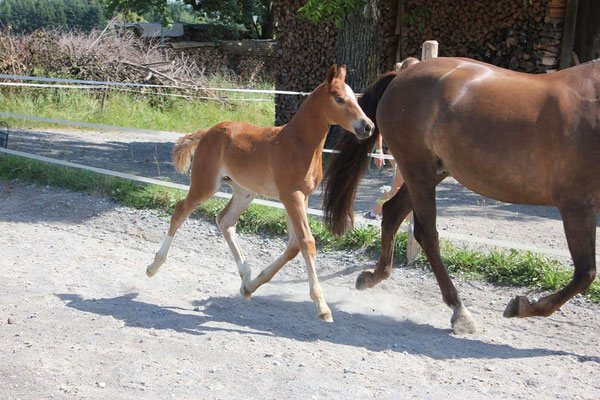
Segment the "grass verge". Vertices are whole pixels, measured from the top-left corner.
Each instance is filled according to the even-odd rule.
[[[187,99],[147,94],[142,96],[114,91],[110,91],[103,112],[101,107],[103,91],[87,92],[70,89],[5,89],[0,92],[0,110],[4,112],[60,119],[154,130],[182,132],[192,132],[202,128],[208,128],[222,121],[245,121],[260,126],[272,126],[274,122],[275,108],[271,95],[234,93],[228,94],[218,93],[230,98],[261,98],[269,101],[255,101],[243,102],[239,101],[225,102],[213,100]],[[28,128],[43,128],[56,126],[54,124],[16,119],[7,119],[11,127]],[[214,78],[209,84],[214,87],[233,87],[233,85]],[[254,87],[262,89],[270,89],[268,83]]]
[[[18,157],[2,154],[0,158],[0,179],[17,179],[31,183],[54,186],[108,197],[126,206],[138,209],[159,209],[170,213],[177,201],[185,197],[184,191],[152,185],[144,185],[118,178],[110,177],[86,171],[51,165]],[[467,278],[477,278],[503,285],[514,285],[545,290],[555,290],[567,284],[572,276],[572,270],[557,261],[541,255],[529,252],[493,250],[489,252],[482,252],[463,247],[457,247],[447,242],[442,243],[442,259],[451,273]],[[378,254],[380,247],[380,230],[372,226],[357,228],[340,237],[335,236],[328,232],[321,221],[310,217],[310,224],[312,232],[321,249],[326,250],[362,249],[372,256]],[[245,233],[266,233],[281,235],[286,234],[286,221],[284,211],[254,204],[242,216],[238,224],[238,231]],[[213,220],[225,205],[225,200],[211,199],[197,208],[195,214]],[[395,245],[395,263],[403,265],[406,255],[406,233],[398,233]],[[600,302],[600,280],[596,280],[584,294],[589,299],[595,302]],[[426,259],[422,255],[416,264],[427,265]]]

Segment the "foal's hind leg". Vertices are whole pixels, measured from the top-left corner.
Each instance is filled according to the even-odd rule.
[[[588,288],[595,278],[596,274],[595,252],[597,209],[588,205],[575,204],[558,208],[561,214],[569,248],[575,266],[573,280],[561,290],[551,295],[542,298],[536,302],[531,302],[524,296],[518,296],[509,303],[503,315],[507,317],[549,316],[572,297]]]
[[[381,227],[382,232],[381,247],[381,254],[374,271],[367,270],[360,273],[356,282],[356,288],[360,290],[370,288],[389,277],[392,270],[395,239],[400,225],[412,209],[412,204],[407,189],[406,185],[403,184],[394,197],[387,201],[383,206],[383,217]]]
[[[205,168],[204,173],[196,178],[196,171],[192,171],[192,176],[190,189],[185,199],[180,201],[176,204],[174,212],[171,218],[169,230],[160,249],[156,254],[153,263],[147,267],[146,272],[148,277],[154,276],[167,259],[168,252],[176,232],[178,229],[194,210],[197,205],[207,200],[217,191],[219,179],[216,168]]]
[[[453,309],[453,315],[451,319],[451,323],[455,333],[473,333],[476,329],[474,322],[467,308],[463,305],[440,256],[439,241],[436,226],[435,188],[437,184],[434,179],[406,177],[408,183],[415,216],[415,238],[422,247],[431,266],[440,288],[444,302]]]
[[[243,297],[249,299],[252,293],[253,293],[262,285],[270,281],[277,272],[289,261],[295,257],[299,251],[299,247],[295,232],[290,220],[287,216],[287,225],[289,242],[287,247],[283,254],[267,267],[260,272],[258,276],[246,284],[242,285],[241,292]]]
[[[231,182],[230,184],[233,190],[233,196],[225,208],[217,217],[216,221],[230,249],[238,267],[238,270],[242,281],[242,285],[240,291],[244,298],[249,299],[249,296],[245,295],[244,290],[245,285],[251,280],[251,269],[247,263],[242,250],[238,242],[235,231],[238,220],[241,215],[249,206],[256,194],[238,186]]]

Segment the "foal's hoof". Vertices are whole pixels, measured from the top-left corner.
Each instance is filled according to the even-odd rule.
[[[251,292],[247,289],[245,284],[242,284],[241,288],[240,286],[240,293],[241,295],[244,299],[249,301],[251,298]]]
[[[519,295],[512,299],[509,303],[504,311],[503,316],[507,318],[518,317],[525,317],[525,311],[532,303],[524,296]]]
[[[146,272],[147,277],[151,278],[152,277],[157,273],[159,269],[165,261],[166,260],[160,260],[155,258],[154,262],[150,265],[147,267]]]
[[[364,290],[369,288],[369,283],[368,285],[369,279],[369,275],[370,275],[374,274],[370,271],[362,271],[358,276],[356,281],[355,286],[357,290]]]
[[[472,334],[476,332],[476,326],[474,321],[469,311],[465,306],[462,305],[456,308],[451,319],[451,323],[454,334]]]
[[[327,322],[332,323],[333,321],[332,313],[329,311],[330,312],[326,312],[319,314],[318,315],[319,319],[323,321],[323,322]]]

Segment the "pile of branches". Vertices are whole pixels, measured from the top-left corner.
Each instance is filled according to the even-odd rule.
[[[88,33],[74,32],[63,32],[55,30],[40,30],[27,35],[12,35],[9,29],[0,30],[0,73],[5,74],[66,77],[75,79],[94,80],[108,80],[131,83],[146,83],[168,85],[191,85],[203,82],[203,70],[189,56],[160,46],[158,41],[140,41],[131,32],[115,30],[94,30]]]

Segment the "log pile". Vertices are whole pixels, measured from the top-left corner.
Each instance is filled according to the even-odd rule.
[[[398,26],[397,16],[398,12],[398,0],[382,0],[381,3],[380,13],[381,23],[381,46],[382,52],[380,58],[380,72],[383,73],[392,70],[397,60],[397,49],[400,37],[399,35],[401,26]]]
[[[420,56],[422,41],[436,39],[440,44],[440,56],[462,56],[476,59],[507,68],[527,72],[540,73],[555,69],[558,63],[560,45],[562,34],[566,0],[536,0],[531,3],[520,0],[444,0],[407,0],[405,11],[407,21],[403,27],[402,44],[402,57],[413,56]]]
[[[440,56],[456,56],[473,58],[514,70],[536,73],[548,72],[557,69],[563,30],[566,0],[503,0],[382,0],[381,5],[381,47],[380,72],[391,70],[396,61],[412,56],[420,58],[422,43],[427,40],[437,40],[440,44]],[[305,0],[275,0],[275,14],[277,43],[273,59],[276,87],[283,90],[310,91],[321,82],[329,64],[335,61],[338,31],[333,22],[321,22],[316,25],[303,18],[297,10],[304,4]],[[298,96],[276,95],[276,124],[287,123],[304,98]],[[404,4],[399,16],[398,1]]]
[[[316,25],[301,16],[298,10],[306,1],[301,0],[276,0],[275,5],[275,19],[276,23],[275,32],[277,43],[272,61],[275,68],[275,89],[309,92],[323,81],[328,67],[335,62],[337,47],[337,29],[334,23],[321,21]],[[286,124],[298,108],[304,97],[287,95],[277,95],[275,100],[276,104],[276,125]]]

